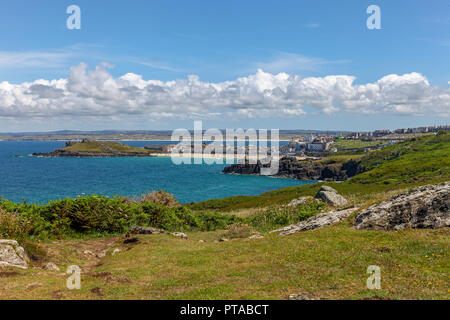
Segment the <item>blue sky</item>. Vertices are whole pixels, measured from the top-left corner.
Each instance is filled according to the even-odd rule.
[[[449,123],[448,101],[450,73],[450,2],[445,0],[415,1],[398,0],[294,1],[210,1],[156,1],[48,0],[42,1],[0,0],[0,82],[9,82],[1,88],[9,98],[0,99],[0,131],[75,129],[167,129],[193,126],[192,118],[201,119],[210,127],[276,127],[288,129],[336,129],[359,130]],[[96,115],[92,100],[99,98],[90,89],[69,84],[67,90],[62,84],[38,83],[45,86],[63,90],[66,97],[70,94],[73,100],[60,100],[43,96],[41,91],[34,96],[39,105],[31,103],[28,84],[37,80],[70,79],[71,68],[85,62],[88,71],[106,62],[108,66],[82,81],[94,81],[106,73],[115,80],[128,73],[141,75],[143,80],[159,80],[163,82],[179,79],[187,80],[189,75],[196,75],[202,83],[222,83],[257,74],[258,69],[273,76],[281,72],[305,78],[341,75],[354,77],[352,86],[372,84],[389,75],[421,74],[422,78],[415,76],[391,80],[389,95],[397,100],[401,96],[404,107],[392,112],[385,106],[394,103],[383,94],[369,102],[358,94],[359,104],[354,103],[355,98],[333,98],[334,111],[329,105],[301,97],[302,102],[292,102],[291,96],[270,103],[262,102],[248,108],[242,100],[255,101],[253,96],[231,101],[228,97],[214,108],[208,107],[215,95],[208,98],[206,93],[197,101],[192,98],[183,110],[190,109],[182,115],[175,98],[168,105],[147,102],[155,96],[149,95],[145,103],[137,98],[126,110],[107,102],[108,110],[103,109]],[[81,7],[81,30],[67,30],[65,9],[73,3]],[[381,7],[381,30],[368,30],[366,26],[366,9],[371,3]],[[62,103],[73,103],[73,107],[86,111],[84,115],[74,110],[52,113]],[[419,87],[428,98],[423,99],[413,96]],[[22,90],[25,98],[19,100],[13,90]],[[255,82],[261,89],[261,79],[267,77],[262,74]],[[274,85],[263,85],[264,89],[275,91]],[[249,91],[240,82],[240,93]],[[343,89],[335,95],[341,97],[348,89]],[[136,87],[136,83],[127,82],[127,88]],[[98,109],[102,104],[101,99],[95,102]],[[296,81],[295,88],[305,88]],[[87,91],[94,95],[86,100]],[[276,107],[285,110],[278,113]]]

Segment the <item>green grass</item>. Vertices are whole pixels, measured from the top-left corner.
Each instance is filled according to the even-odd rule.
[[[60,150],[64,150],[79,153],[106,153],[115,152],[126,153],[128,152],[133,153],[137,152],[138,153],[152,153],[152,151],[143,148],[135,147],[124,144],[117,142],[107,142],[103,141],[87,140],[89,141],[75,143],[69,146],[63,148]]]
[[[410,230],[393,232],[359,231],[349,227],[346,222],[335,226],[285,237],[266,235],[265,239],[253,240],[240,239],[219,243],[212,241],[222,236],[216,232],[212,233],[197,232],[189,234],[190,240],[181,240],[167,235],[139,236],[141,242],[136,245],[123,245],[118,242],[110,248],[119,247],[123,252],[114,256],[107,255],[101,262],[90,262],[81,254],[84,249],[96,250],[93,242],[67,241],[46,242],[41,244],[53,253],[52,259],[65,271],[68,265],[75,264],[83,267],[81,290],[68,291],[65,287],[66,276],[35,268],[18,271],[17,275],[8,277],[8,281],[1,284],[0,299],[206,299],[286,299],[292,293],[308,293],[320,299],[450,299],[449,283],[450,263],[448,249],[449,230]],[[381,267],[381,290],[368,290],[366,286],[367,275],[366,270],[371,264]],[[25,289],[31,283],[40,283],[41,287],[31,290]],[[198,240],[208,240],[201,244]]]

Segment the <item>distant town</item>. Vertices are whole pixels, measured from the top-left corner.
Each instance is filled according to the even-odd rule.
[[[354,152],[365,152],[382,148],[410,138],[426,135],[436,134],[437,132],[450,130],[450,126],[432,126],[425,127],[389,130],[378,130],[371,132],[324,133],[308,134],[298,134],[287,136],[288,140],[284,140],[284,143],[279,148],[279,155],[302,158],[315,157],[325,157],[330,154]],[[232,154],[249,154],[249,149],[252,143],[241,142],[229,143],[224,144],[223,153]],[[149,144],[145,148],[158,153],[169,154],[175,150],[175,144]],[[177,152],[195,154],[194,143],[177,146]],[[259,148],[259,152],[271,153],[270,144],[262,147],[260,142]],[[209,142],[202,145],[203,151],[209,144]]]
[[[433,126],[410,128],[403,128],[392,130],[377,130],[369,132],[330,131],[310,130],[280,130],[280,141],[282,141],[279,151],[281,156],[310,157],[322,157],[335,153],[368,151],[378,149],[416,136],[436,134],[437,132],[450,130],[450,125]],[[40,141],[44,140],[81,141],[85,139],[90,139],[104,141],[167,141],[167,144],[149,144],[144,148],[159,153],[171,153],[175,143],[171,141],[172,131],[125,131],[111,130],[109,131],[68,131],[25,133],[0,133],[0,140],[7,141]],[[249,146],[241,142],[234,146],[227,144],[224,149],[224,153],[243,153],[248,154]],[[182,146],[179,152],[189,152],[194,153],[194,146]],[[271,152],[270,146],[260,147],[260,151]],[[203,143],[203,149],[207,147],[208,143]]]

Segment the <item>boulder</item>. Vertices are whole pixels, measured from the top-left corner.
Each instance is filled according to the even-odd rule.
[[[51,271],[60,271],[60,269],[56,264],[52,262],[48,262],[43,268],[46,270]]]
[[[164,231],[156,228],[148,227],[134,227],[128,232],[128,236],[130,234],[143,234],[145,235],[156,234],[167,233]]]
[[[17,241],[13,240],[0,240],[0,266],[13,267],[21,268],[27,270],[28,266],[29,259],[24,249],[19,245]]]
[[[425,186],[413,189],[408,192],[397,195],[386,201],[374,205],[365,210],[358,213],[355,219],[355,227],[358,229],[399,230],[410,228],[432,228],[434,229],[446,227],[450,227],[450,200],[449,196],[450,192],[450,181],[442,184]]]
[[[341,221],[348,218],[352,213],[359,209],[357,208],[350,208],[348,209],[328,212],[316,215],[306,220],[293,225],[288,226],[283,228],[272,231],[271,233],[280,232],[279,236],[284,236],[293,234],[298,233],[303,231],[312,230],[320,228],[327,226],[336,224]]]
[[[179,232],[175,232],[171,234],[174,236],[182,239],[188,239],[188,236],[184,233]]]
[[[315,198],[321,201],[328,203],[328,204],[336,207],[348,205],[348,201],[342,196],[334,189],[332,187],[326,186],[322,186],[321,188],[316,195]]]
[[[289,300],[321,300],[308,293],[296,293],[298,294],[293,294],[289,295]]]

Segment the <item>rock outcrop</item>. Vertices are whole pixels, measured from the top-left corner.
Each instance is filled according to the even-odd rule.
[[[29,259],[24,249],[19,245],[17,241],[13,240],[0,240],[0,266],[23,268],[21,269],[27,269],[28,265]]]
[[[282,236],[290,235],[304,231],[312,230],[320,228],[327,226],[336,224],[341,221],[348,218],[352,213],[359,209],[356,208],[343,209],[345,210],[332,211],[316,215],[306,220],[293,225],[288,226],[283,228],[272,231],[271,233],[279,232],[281,237]]]
[[[185,233],[179,232],[173,232],[175,233],[170,233],[174,236],[181,239],[188,239],[188,237]]]
[[[311,180],[334,181],[344,181],[353,176],[363,171],[362,170],[358,162],[351,160],[344,163],[327,163],[316,161],[299,161],[295,158],[291,157],[283,157],[279,162],[279,172],[274,176],[282,177],[286,177],[301,180]],[[265,167],[269,165],[263,165],[259,162],[255,164],[246,163],[244,164],[235,164],[228,166],[223,169],[223,173],[228,174],[259,175],[262,167]]]
[[[348,201],[342,196],[334,189],[332,187],[326,186],[322,186],[321,188],[316,195],[315,198],[326,203],[327,203],[332,206],[337,207],[344,206],[348,204]]]
[[[127,234],[127,236],[131,235],[132,234],[141,234],[145,235],[158,234],[162,234],[167,233],[166,231],[159,229],[151,227],[143,227],[139,226],[131,229]]]
[[[413,189],[408,192],[400,194],[386,201],[376,204],[357,214],[355,221],[355,227],[358,229],[400,230],[411,228],[437,228],[450,227],[450,201],[449,197],[450,191],[450,181],[442,184],[425,186]]]

